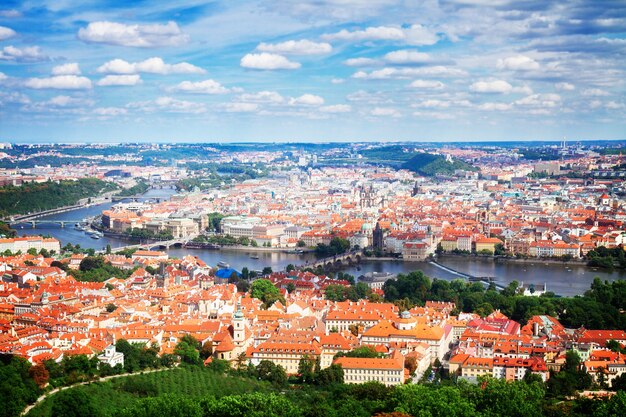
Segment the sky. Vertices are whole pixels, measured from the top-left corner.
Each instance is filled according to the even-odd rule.
[[[371,141],[471,141],[626,139],[626,0],[404,0],[355,0],[159,1],[3,0],[0,4],[0,142],[74,142]]]

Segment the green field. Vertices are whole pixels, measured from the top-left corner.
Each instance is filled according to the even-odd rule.
[[[178,394],[196,398],[208,396],[220,397],[251,392],[267,392],[274,391],[270,384],[256,381],[252,379],[221,375],[207,369],[195,367],[167,370],[127,377],[122,377],[103,382],[96,382],[72,389],[84,391],[93,401],[96,408],[102,411],[104,416],[110,416],[116,411],[129,407],[142,398],[151,397],[157,397],[167,394]],[[56,394],[53,394],[33,409],[26,416],[31,417],[49,417]]]

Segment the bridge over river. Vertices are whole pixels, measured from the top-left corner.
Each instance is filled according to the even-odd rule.
[[[189,236],[184,238],[180,238],[163,241],[157,241],[149,243],[141,244],[135,244],[112,248],[112,252],[122,251],[127,249],[148,250],[160,250],[164,249],[167,250],[173,247],[182,247],[188,242],[196,236]],[[96,253],[105,253],[105,250],[99,250],[101,251],[96,251]]]
[[[307,262],[304,264],[296,266],[296,269],[301,269],[322,267],[326,269],[339,269],[347,265],[351,265],[360,263],[363,256],[363,250],[355,250],[348,252]]]

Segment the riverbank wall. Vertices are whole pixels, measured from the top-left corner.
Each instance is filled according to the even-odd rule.
[[[566,265],[587,266],[587,260],[579,259],[564,260],[560,259],[542,258],[523,258],[501,257],[482,255],[445,254],[440,254],[435,257],[442,260],[449,259],[471,259],[475,260],[478,259],[487,261],[491,261],[495,263],[507,263],[530,264],[550,264],[568,266]]]

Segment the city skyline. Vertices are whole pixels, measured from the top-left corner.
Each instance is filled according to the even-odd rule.
[[[124,2],[5,2],[0,14],[0,141],[20,142],[293,141],[451,141],[624,139],[626,128],[625,92],[626,66],[626,6],[620,2],[608,2],[496,1],[465,0],[425,1],[416,6],[394,1],[325,0],[321,1],[187,2],[173,6],[143,1],[129,6]]]

